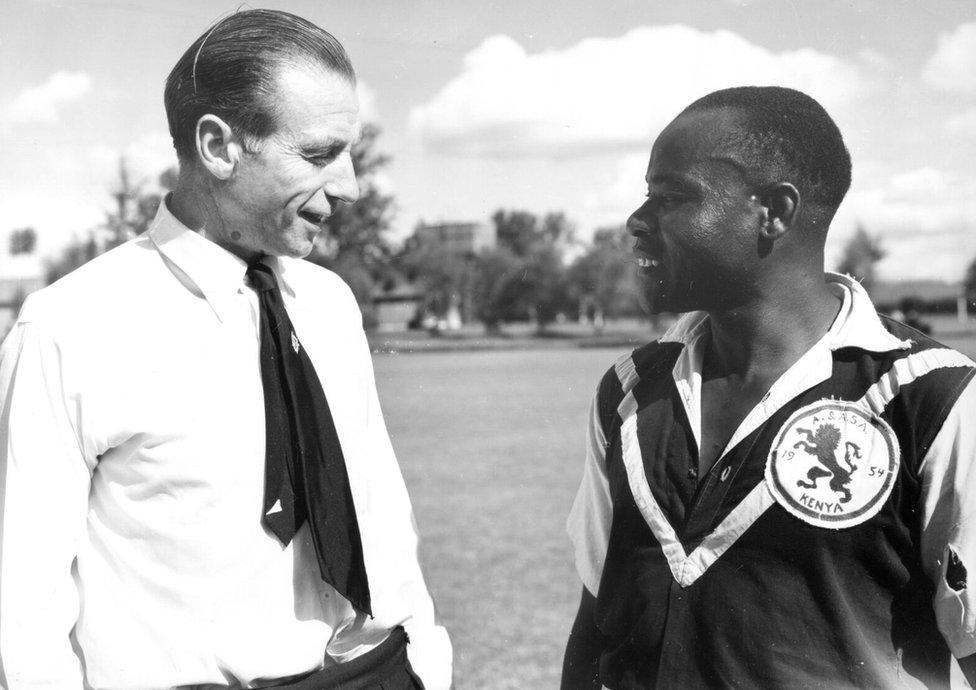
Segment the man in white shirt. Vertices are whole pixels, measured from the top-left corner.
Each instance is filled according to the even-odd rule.
[[[180,181],[146,234],[98,258],[29,298],[0,355],[0,448],[2,523],[0,538],[0,684],[8,688],[204,688],[449,687],[452,649],[445,630],[435,624],[433,606],[420,570],[411,507],[381,414],[360,314],[348,287],[331,272],[301,261],[337,204],[354,202],[359,194],[349,150],[360,134],[353,68],[339,42],[318,27],[283,11],[242,11],[219,22],[191,45],[168,77],[164,103],[180,162]],[[316,504],[313,491],[294,478],[297,470],[311,483],[317,469],[288,464],[284,482],[292,493],[268,494],[265,477],[274,454],[307,443],[322,430],[292,427],[293,418],[269,404],[268,362],[289,356],[288,345],[313,373],[322,409],[338,449],[325,459],[339,475],[350,510]],[[340,554],[311,534],[342,519],[353,544]],[[290,322],[290,341],[277,351],[263,352],[269,319]],[[266,524],[286,507],[304,511],[292,533],[280,538]],[[352,561],[347,573],[326,576],[332,552]],[[265,312],[269,293],[285,311]],[[296,415],[313,404],[300,398]]]
[[[830,222],[851,182],[851,161],[837,126],[819,104],[801,92],[778,87],[740,87],[714,92],[689,105],[656,139],[647,171],[648,198],[627,222],[650,311],[685,313],[663,337],[624,356],[605,374],[593,403],[582,483],[567,523],[584,591],[564,661],[563,688],[640,688],[947,687],[954,657],[971,682],[976,676],[976,601],[967,581],[976,563],[976,366],[970,359],[880,314],[856,280],[824,272],[824,243]]]

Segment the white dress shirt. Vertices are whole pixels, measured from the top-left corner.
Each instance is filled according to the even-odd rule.
[[[955,551],[965,565],[976,562],[976,378],[971,379],[955,402],[919,467],[923,486],[920,498],[922,565],[937,587],[933,604],[940,630],[957,659],[976,653],[976,591],[970,586],[956,592],[946,584],[947,550]],[[760,402],[747,414],[723,451],[720,458],[797,396],[831,377],[834,350],[851,347],[879,353],[910,347],[908,342],[897,339],[884,328],[865,290],[848,276],[828,274],[828,282],[843,304],[827,334],[780,376]],[[574,547],[577,572],[585,588],[596,597],[601,582],[610,536],[613,508],[606,468],[606,440],[595,400],[590,410],[583,478],[567,522],[567,530]],[[660,340],[684,344],[671,373],[683,403],[692,433],[700,446],[702,370],[708,330],[706,313],[695,312],[684,315]],[[743,531],[762,514],[762,509],[744,512],[740,525],[731,518],[722,522],[729,533]],[[945,349],[940,354],[958,366],[974,366],[967,357]],[[707,553],[705,560],[709,563],[719,556]],[[762,493],[754,496],[760,503]],[[764,505],[771,505],[772,497]]]
[[[298,259],[271,259],[290,318],[319,375],[342,443],[361,533],[375,618],[361,616],[321,578],[306,524],[286,548],[262,527],[265,451],[264,401],[259,360],[258,301],[245,282],[245,263],[176,221],[163,203],[150,231],[29,297],[0,354],[0,658],[7,688],[152,689],[207,683],[259,688],[262,678],[283,677],[354,658],[381,643],[396,624],[406,627],[410,663],[429,689],[450,686],[452,649],[445,630],[435,624],[433,607],[419,567],[412,510],[381,413],[359,310],[349,289],[335,274]]]

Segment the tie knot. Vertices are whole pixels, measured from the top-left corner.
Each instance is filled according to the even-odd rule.
[[[252,288],[258,292],[263,292],[278,289],[277,281],[271,269],[265,264],[258,262],[249,265],[246,271],[246,275]]]

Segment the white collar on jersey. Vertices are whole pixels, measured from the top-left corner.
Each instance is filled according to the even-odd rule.
[[[911,341],[898,339],[884,328],[868,295],[858,281],[847,275],[826,272],[825,277],[829,286],[844,302],[828,333],[827,345],[831,351],[845,347],[854,347],[873,352],[885,352],[911,348]],[[700,310],[684,314],[661,338],[659,342],[673,342],[686,345],[698,337],[707,325],[708,315]]]

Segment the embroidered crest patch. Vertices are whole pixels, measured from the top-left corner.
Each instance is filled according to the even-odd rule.
[[[879,511],[890,494],[896,478],[900,460],[900,450],[894,432],[886,422],[855,403],[839,400],[821,400],[797,410],[779,431],[768,456],[765,473],[766,482],[776,501],[792,514],[812,525],[834,529],[850,527],[866,521]]]

